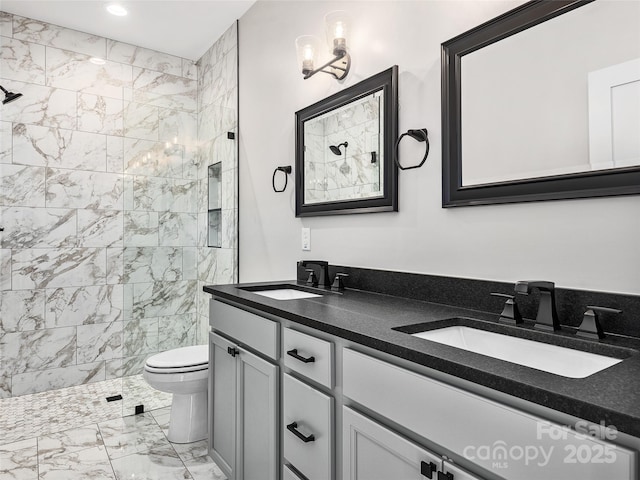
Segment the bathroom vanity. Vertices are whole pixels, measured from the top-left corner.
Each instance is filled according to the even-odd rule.
[[[496,479],[535,480],[542,478],[637,480],[640,440],[640,342],[615,337],[599,343],[582,340],[581,353],[618,356],[616,365],[596,367],[599,371],[571,377],[531,368],[412,335],[413,331],[455,324],[481,326],[488,331],[521,328],[530,339],[538,335],[528,327],[503,327],[495,314],[358,290],[331,291],[293,282],[210,286],[203,287],[210,295],[210,454],[229,479],[358,480],[419,478],[445,480]],[[559,334],[559,344],[572,348],[575,338]]]

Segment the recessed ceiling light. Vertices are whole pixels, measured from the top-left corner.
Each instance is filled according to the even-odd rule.
[[[129,13],[128,12],[125,7],[120,4],[116,3],[111,3],[106,5],[106,10],[110,13],[117,16],[125,16]]]
[[[107,62],[102,58],[96,57],[92,57],[88,60],[92,63],[96,65],[103,65]]]

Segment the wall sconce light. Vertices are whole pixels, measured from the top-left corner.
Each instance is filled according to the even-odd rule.
[[[333,58],[318,68],[314,68],[320,47],[320,42],[318,38],[310,35],[299,36],[296,40],[296,46],[299,64],[302,65],[302,71],[305,80],[319,72],[328,73],[338,80],[344,79],[349,72],[351,60],[350,55],[347,50],[348,18],[344,11],[335,11],[326,15],[325,19],[327,38]]]

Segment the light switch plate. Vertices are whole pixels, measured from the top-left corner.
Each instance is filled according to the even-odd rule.
[[[302,250],[305,251],[309,251],[311,250],[310,237],[310,228],[307,228],[303,227],[301,233],[301,240]]]

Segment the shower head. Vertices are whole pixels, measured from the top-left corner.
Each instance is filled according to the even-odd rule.
[[[344,142],[336,146],[329,146],[331,152],[338,156],[340,156],[342,153],[340,149],[340,147],[344,146],[345,148],[345,153],[346,151],[346,147],[348,147],[348,142]]]
[[[0,85],[0,89],[5,93],[5,99],[2,101],[3,105],[11,102],[17,99],[23,95],[20,93],[16,93],[8,91]]]

